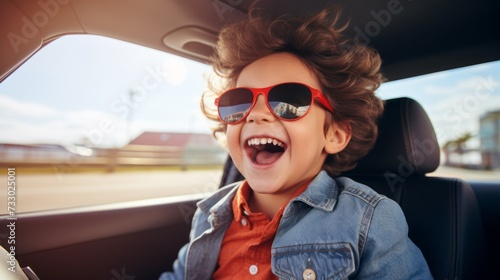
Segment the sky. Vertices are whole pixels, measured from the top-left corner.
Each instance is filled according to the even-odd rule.
[[[418,101],[426,111],[434,127],[436,134],[441,145],[448,141],[455,139],[467,133],[472,133],[475,137],[469,144],[470,149],[479,147],[478,133],[479,129],[479,120],[485,113],[500,110],[500,61],[477,65],[430,74],[386,83],[381,86],[378,93],[383,99],[393,98],[401,96],[408,96]]]
[[[206,78],[210,71],[209,66],[143,47],[107,38],[90,35],[72,35],[56,40],[40,51],[0,84],[0,143],[45,144],[71,145],[86,142],[99,147],[121,147],[144,131],[162,131],[210,133],[208,121],[202,116],[199,104],[201,95],[206,87]],[[479,117],[486,112],[500,109],[500,61],[385,83],[376,94],[385,99],[408,95],[420,102],[426,110],[435,128],[441,144],[468,132],[478,134]]]
[[[40,51],[9,77],[0,84],[0,142],[17,143],[62,143],[66,145],[77,142],[85,137],[97,146],[118,147],[123,145],[143,131],[210,132],[208,125],[202,116],[199,107],[200,97],[205,88],[207,74],[211,71],[208,66],[144,47],[96,36],[66,36],[52,43]]]

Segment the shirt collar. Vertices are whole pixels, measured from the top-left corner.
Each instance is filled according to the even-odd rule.
[[[250,210],[248,205],[248,201],[250,197],[251,191],[251,190],[246,180],[240,186],[236,192],[235,196],[232,202],[232,206],[234,218],[236,221],[240,221],[242,217],[244,211],[245,211],[250,214]]]
[[[232,207],[234,216],[234,220],[238,222],[242,219],[243,215],[248,215],[251,211],[248,202],[252,191],[247,181],[244,181],[241,185],[236,192],[235,196],[232,203]],[[290,200],[296,197],[305,191],[311,181],[308,181],[299,188],[297,190],[291,197]],[[285,207],[288,203],[284,204],[277,213],[277,215],[281,215]]]

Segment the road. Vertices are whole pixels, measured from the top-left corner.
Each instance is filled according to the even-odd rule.
[[[15,208],[18,213],[92,205],[111,203],[180,195],[203,193],[208,194],[217,189],[222,174],[220,170],[157,171],[142,171],[107,173],[81,173],[23,174],[21,167],[16,172],[16,201]],[[441,167],[429,176],[442,176],[476,180],[491,180],[500,181],[500,171],[477,171]],[[7,214],[7,170],[3,168],[0,172],[0,215]]]
[[[484,170],[473,170],[460,168],[456,168],[440,165],[436,171],[432,173],[428,174],[428,176],[449,177],[459,178],[464,180],[473,181],[491,181],[500,182],[500,170],[494,170],[490,171]]]
[[[23,174],[22,170],[16,170],[16,200],[15,209],[17,213],[82,206],[119,202],[198,193],[209,193],[217,189],[222,173],[218,170],[158,171],[142,171],[109,173],[43,174]],[[0,170],[0,201],[0,215],[7,214],[7,169]]]

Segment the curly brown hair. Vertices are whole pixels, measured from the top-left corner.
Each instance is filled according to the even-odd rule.
[[[208,84],[209,90],[204,93],[201,104],[203,113],[210,119],[219,123],[214,129],[214,135],[226,132],[226,126],[218,120],[216,109],[206,97],[210,94],[217,96],[227,89],[234,87],[241,72],[247,65],[265,56],[280,52],[289,52],[300,58],[317,77],[321,85],[321,90],[335,110],[327,120],[326,128],[333,120],[351,131],[351,140],[344,150],[336,154],[328,155],[322,168],[332,176],[336,176],[355,167],[357,160],[367,154],[372,148],[377,136],[377,121],[383,110],[383,102],[374,94],[384,78],[380,71],[381,61],[379,54],[371,48],[344,37],[341,33],[348,25],[337,27],[340,17],[340,12],[335,12],[331,18],[328,11],[324,10],[314,16],[307,18],[292,16],[282,16],[276,19],[269,18],[261,11],[252,10],[249,14],[248,19],[231,24],[221,30],[212,63],[216,79],[209,79]]]

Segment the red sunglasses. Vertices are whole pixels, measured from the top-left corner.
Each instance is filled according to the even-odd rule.
[[[266,99],[266,103],[269,109],[277,118],[287,121],[294,121],[303,117],[308,113],[313,102],[316,98],[326,109],[333,113],[333,109],[324,95],[318,90],[304,84],[298,83],[283,83],[264,88],[251,88],[243,87],[231,89],[225,92],[215,100],[215,104],[218,110],[218,114],[221,121],[226,124],[236,124],[244,120],[255,105],[258,95],[263,94]]]

